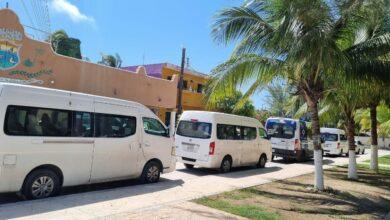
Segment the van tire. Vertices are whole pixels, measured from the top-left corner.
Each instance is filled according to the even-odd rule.
[[[159,180],[161,171],[160,164],[154,161],[151,161],[147,163],[144,168],[140,179],[142,183],[147,183],[145,184],[153,183],[157,183]]]
[[[222,173],[227,173],[231,171],[232,165],[232,161],[230,157],[226,156],[225,156],[221,163],[221,165],[219,171]]]
[[[259,159],[258,163],[257,164],[257,168],[264,168],[267,161],[267,158],[265,154],[262,154],[260,158]]]
[[[58,175],[53,171],[49,169],[38,169],[36,170],[31,172],[26,178],[22,187],[21,193],[26,197],[24,198],[31,200],[48,198],[59,194],[61,188],[60,179]],[[44,187],[43,191],[38,190],[40,189],[33,190],[33,185],[35,185],[35,188],[40,187],[36,185],[40,185],[42,187]]]
[[[298,158],[298,162],[305,162],[306,160],[306,152],[303,150],[299,156]],[[323,153],[322,156],[323,158]]]
[[[193,169],[194,167],[194,165],[190,164],[184,164],[185,168],[189,169]]]

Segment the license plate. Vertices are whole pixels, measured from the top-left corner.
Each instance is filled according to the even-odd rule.
[[[187,147],[187,151],[192,152],[194,152],[194,146],[192,145],[188,145]]]

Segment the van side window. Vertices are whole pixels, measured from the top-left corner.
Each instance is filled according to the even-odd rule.
[[[217,138],[221,140],[234,140],[235,138],[235,126],[233,125],[217,124]]]
[[[75,112],[74,111],[73,116],[72,137],[92,137],[93,135],[93,131],[92,114],[87,112]]]
[[[257,135],[257,133],[256,128],[252,127],[242,127],[243,135],[243,139],[246,140],[252,140],[256,139]]]
[[[136,132],[136,118],[131,116],[124,116],[104,114],[98,114],[95,114],[95,119],[96,137],[101,137],[116,138],[127,137],[135,134]]]
[[[165,127],[157,120],[152,118],[148,118],[144,117],[143,120],[143,124],[145,133],[153,135],[164,136],[169,136],[169,135]]]
[[[266,132],[263,128],[259,128],[259,134],[260,138],[267,139],[268,139],[268,137]]]
[[[63,137],[67,137],[71,136],[71,111],[40,108],[17,106],[8,106],[7,108],[5,125],[4,126],[4,131],[7,135],[22,136],[42,136]]]

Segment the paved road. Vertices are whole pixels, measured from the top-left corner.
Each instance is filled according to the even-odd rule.
[[[227,174],[219,174],[214,171],[203,169],[186,170],[181,164],[178,164],[176,172],[162,175],[162,181],[156,184],[146,185],[140,185],[135,181],[125,181],[107,184],[102,184],[85,187],[76,187],[64,190],[63,195],[53,198],[36,201],[20,201],[13,195],[0,195],[0,219],[20,218],[23,219],[72,219],[111,218],[119,217],[132,213],[138,213],[153,209],[166,207],[166,206],[179,203],[204,196],[232,190],[271,182],[275,180],[288,178],[312,172],[314,171],[313,161],[302,163],[285,163],[281,161],[274,161],[276,162],[267,163],[267,167],[263,169],[247,168],[241,168]],[[335,165],[348,164],[348,158],[344,157],[324,157],[325,169]],[[362,161],[370,158],[369,151],[364,155],[359,155],[357,160]],[[389,155],[390,151],[379,151],[379,155]]]

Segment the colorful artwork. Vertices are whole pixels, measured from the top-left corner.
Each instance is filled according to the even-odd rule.
[[[19,51],[21,47],[22,38],[22,34],[18,31],[13,30],[5,28],[0,28],[0,70],[4,70],[9,69],[14,67],[20,62]]]
[[[39,77],[43,75],[50,75],[52,74],[52,70],[50,69],[45,69],[37,72],[30,72],[19,70],[14,70],[9,72],[9,75],[17,75],[21,76],[26,77],[29,79],[33,79]]]

